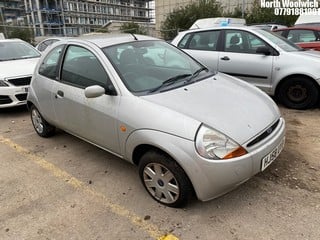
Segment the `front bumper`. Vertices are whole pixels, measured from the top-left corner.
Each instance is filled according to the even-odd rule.
[[[26,98],[27,100],[28,87],[30,86],[26,85],[28,86],[14,86],[4,87],[0,87],[0,108],[5,108],[17,106],[26,104],[27,103]]]
[[[261,171],[262,159],[270,153],[285,140],[285,123],[284,119],[280,118],[279,124],[272,134],[254,146],[252,146],[246,155],[237,158],[226,160],[211,160],[205,159],[198,155],[196,151],[195,152],[194,142],[186,141],[179,147],[183,148],[179,155],[176,159],[183,168],[189,177],[199,200],[206,201],[220,196],[233,189],[249,179],[256,174]]]

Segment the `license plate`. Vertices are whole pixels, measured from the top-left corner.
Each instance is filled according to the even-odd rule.
[[[27,93],[29,89],[28,87],[23,87],[22,90],[23,92]]]
[[[263,171],[277,158],[283,149],[284,147],[285,142],[285,138],[283,138],[279,145],[275,148],[266,156],[262,159],[261,171]]]

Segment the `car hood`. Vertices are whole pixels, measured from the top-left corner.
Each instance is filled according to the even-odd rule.
[[[272,124],[281,116],[278,108],[271,98],[257,88],[242,81],[221,73],[212,77],[183,87],[157,94],[142,97],[148,101],[165,107],[194,119],[225,134],[240,144],[244,143],[256,136]]]
[[[301,51],[293,52],[293,53],[303,57],[308,57],[306,58],[310,57],[314,59],[315,60],[316,60],[320,61],[320,53],[319,51],[311,50],[307,50],[305,51]]]
[[[33,74],[35,67],[39,59],[40,58],[28,58],[30,59],[26,59],[7,61],[0,61],[0,79],[1,79],[20,76],[31,75]]]

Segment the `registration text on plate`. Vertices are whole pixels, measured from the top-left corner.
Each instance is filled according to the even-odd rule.
[[[274,149],[266,156],[262,159],[262,162],[261,171],[263,171],[277,158],[283,149],[284,147],[285,142],[285,138],[283,138],[279,145]]]

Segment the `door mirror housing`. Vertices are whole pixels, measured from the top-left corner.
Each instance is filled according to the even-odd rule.
[[[261,54],[267,55],[265,56],[271,55],[271,53],[270,49],[266,46],[261,46],[256,49],[256,53]]]
[[[95,98],[103,95],[104,93],[105,95],[105,88],[102,87],[98,85],[92,85],[94,86],[90,86],[86,88],[85,89],[84,91],[86,98]]]

